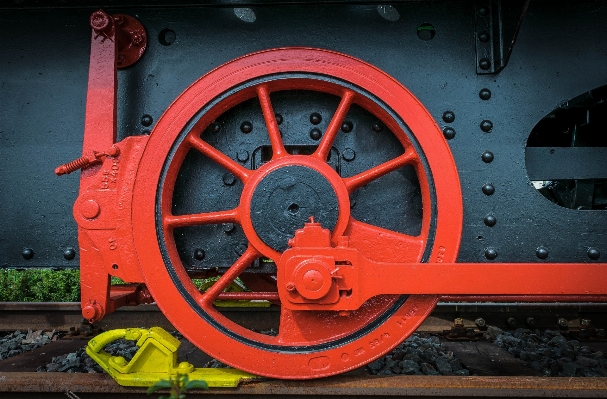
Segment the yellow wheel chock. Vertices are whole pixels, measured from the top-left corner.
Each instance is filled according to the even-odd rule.
[[[159,326],[148,329],[135,328],[111,330],[100,334],[90,340],[86,348],[86,353],[102,367],[119,385],[128,386],[149,387],[161,380],[167,380],[177,374],[187,374],[190,380],[204,380],[211,387],[237,387],[240,381],[253,379],[258,377],[236,369],[218,368],[196,368],[188,362],[177,363],[177,351],[181,343]],[[113,356],[102,350],[107,344],[122,338],[135,341],[139,348],[130,362],[120,356]]]

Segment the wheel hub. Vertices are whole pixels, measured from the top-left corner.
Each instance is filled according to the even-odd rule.
[[[256,186],[251,200],[250,215],[253,227],[256,233],[263,242],[276,251],[283,251],[287,249],[288,240],[294,236],[296,230],[300,229],[309,218],[313,217],[326,228],[332,231],[337,223],[339,208],[337,196],[331,184],[322,174],[308,167],[299,165],[288,165],[272,171],[263,177],[261,181]]]

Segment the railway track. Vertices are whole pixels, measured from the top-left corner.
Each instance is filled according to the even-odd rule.
[[[343,375],[312,381],[283,381],[269,380],[246,383],[234,389],[214,390],[211,394],[218,395],[222,398],[256,398],[269,397],[316,398],[381,398],[405,396],[415,398],[449,397],[454,398],[474,397],[478,398],[501,397],[518,398],[541,397],[564,398],[598,398],[607,396],[607,379],[597,378],[578,378],[574,379],[529,377],[442,377],[408,376],[382,377]],[[114,399],[148,397],[144,389],[119,387],[108,375],[94,374],[50,374],[43,379],[36,373],[2,373],[0,377],[0,391],[3,397],[18,398],[63,398],[67,397],[92,398],[110,397]],[[210,393],[197,392],[188,394],[188,398],[207,396]]]
[[[364,367],[342,375],[311,381],[285,381],[261,379],[243,384],[234,389],[215,389],[212,393],[225,398],[266,397],[323,397],[348,398],[360,397],[379,398],[402,396],[426,398],[431,397],[607,397],[607,378],[561,377],[545,377],[505,350],[490,342],[448,340],[441,336],[441,343],[459,357],[474,376],[467,377],[445,376],[373,375]],[[95,329],[88,332],[82,323],[79,303],[1,303],[0,308],[0,330],[35,329],[66,331],[72,330],[72,334],[32,351],[0,361],[0,396],[8,398],[97,398],[103,397],[126,398],[147,397],[143,388],[122,388],[106,374],[58,373],[36,373],[35,369],[53,357],[72,352],[84,346],[91,335],[100,330],[140,326],[160,326],[169,330],[174,329],[154,304],[120,309],[95,325]],[[581,303],[538,304],[441,303],[420,328],[419,332],[438,335],[452,328],[455,319],[469,327],[481,317],[490,325],[506,326],[508,321],[514,319],[522,322],[535,317],[538,328],[554,328],[559,320],[567,320],[568,330],[573,331],[580,326],[580,320],[591,320],[599,327],[604,325],[605,305]],[[276,322],[278,311],[272,307],[255,310],[232,308],[223,309],[224,314],[252,328],[264,329]],[[209,357],[185,340],[182,345],[180,356],[187,352],[189,361],[199,366],[208,361]],[[596,340],[586,343],[595,350],[607,352],[607,342]],[[187,397],[207,396],[209,392],[197,392]],[[73,334],[76,327],[82,334]]]

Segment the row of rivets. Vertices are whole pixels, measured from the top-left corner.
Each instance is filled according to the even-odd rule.
[[[67,260],[72,260],[74,259],[76,255],[76,251],[72,247],[68,247],[63,250],[63,257]],[[31,260],[34,256],[35,254],[33,249],[31,248],[24,248],[21,253],[22,257],[27,260]]]

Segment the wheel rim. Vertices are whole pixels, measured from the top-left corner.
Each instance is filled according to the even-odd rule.
[[[384,354],[414,331],[436,304],[437,296],[382,296],[373,298],[348,317],[341,317],[334,312],[282,311],[278,337],[270,337],[250,331],[226,319],[211,305],[218,294],[258,257],[263,255],[278,262],[280,249],[259,234],[250,215],[255,190],[286,167],[307,168],[322,177],[334,191],[338,207],[332,238],[345,234],[350,236],[350,244],[369,258],[380,261],[455,261],[461,230],[461,196],[455,167],[447,146],[437,126],[420,103],[403,87],[381,71],[358,60],[339,54],[320,50],[295,48],[274,50],[249,55],[224,65],[200,79],[182,94],[160,119],[145,149],[137,176],[134,194],[135,210],[133,214],[135,243],[147,285],[164,313],[185,336],[212,356],[241,369],[263,375],[282,378],[310,378],[335,374],[355,368]],[[423,206],[421,231],[418,237],[411,237],[362,223],[350,217],[349,194],[377,177],[405,165],[413,165],[419,180]],[[249,243],[244,252],[211,289],[202,294],[197,291],[181,262],[175,246],[173,230],[184,226],[211,223],[239,223]],[[393,133],[404,148],[403,154],[368,171],[343,179],[324,161],[352,103],[356,104],[376,116]],[[193,148],[225,168],[245,184],[239,205],[233,209],[190,215],[172,215],[173,189],[185,156]],[[316,151],[308,156],[289,155],[282,142],[270,99],[270,93],[303,89],[313,90],[340,96],[339,105]],[[255,170],[249,170],[206,143],[200,133],[225,110],[254,97],[259,98],[272,149],[271,161]]]

